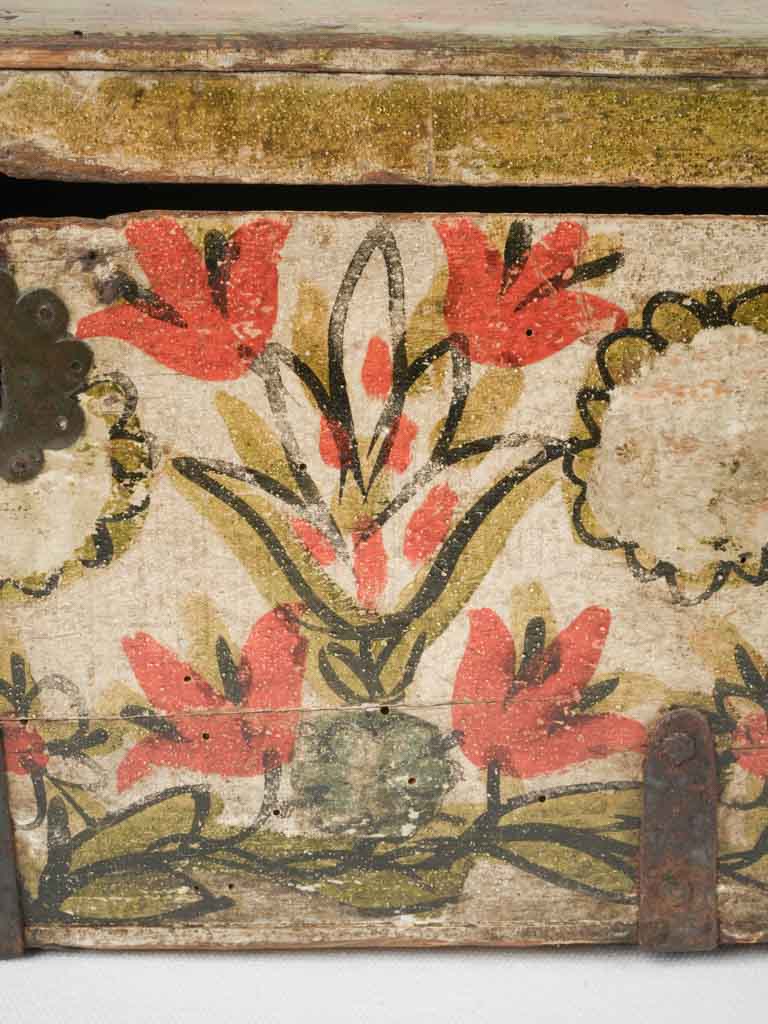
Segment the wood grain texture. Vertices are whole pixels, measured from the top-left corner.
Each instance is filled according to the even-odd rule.
[[[727,0],[719,5],[711,0],[690,0],[673,8],[659,0],[648,2],[633,0],[618,7],[605,0],[585,0],[578,9],[564,17],[544,0],[525,0],[514,5],[493,0],[479,0],[466,12],[458,4],[424,0],[409,3],[398,0],[384,7],[371,0],[350,0],[340,9],[327,2],[311,3],[306,0],[284,0],[278,6],[256,8],[247,0],[235,0],[212,9],[202,8],[191,0],[180,0],[170,9],[164,0],[138,0],[134,3],[96,0],[85,8],[74,0],[53,0],[39,4],[9,0],[2,12],[10,34],[55,34],[78,27],[85,32],[135,33],[137,25],[158,33],[171,32],[225,34],[257,28],[277,34],[324,29],[342,34],[355,31],[388,34],[407,34],[415,24],[420,33],[511,38],[620,38],[629,32],[669,31],[688,39],[706,37],[736,39],[765,29],[762,6],[755,0]]]
[[[737,0],[717,5],[706,0],[682,5],[636,2],[617,5],[601,0],[591,0],[568,16],[539,0],[511,5],[485,0],[468,11],[429,0],[381,5],[362,0],[339,7],[327,4],[283,3],[278,10],[256,8],[242,0],[209,10],[191,2],[168,5],[149,0],[133,5],[98,2],[84,5],[62,1],[38,7],[10,2],[0,20],[0,67],[47,67],[150,70],[203,68],[208,70],[291,69],[361,72],[426,72],[479,74],[566,73],[641,75],[736,74],[764,75],[768,37],[760,4],[754,0]]]
[[[294,74],[168,75],[86,72],[0,72],[0,167],[14,176],[103,181],[155,181],[329,183],[401,182],[486,185],[523,184],[684,185],[758,186],[768,182],[768,87],[764,82],[744,80],[663,82],[574,78],[484,78]]]

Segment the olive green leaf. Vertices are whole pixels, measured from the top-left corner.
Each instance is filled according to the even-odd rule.
[[[520,369],[490,366],[484,369],[481,376],[473,384],[466,401],[461,419],[452,441],[452,448],[459,448],[468,442],[505,433],[507,416],[518,402],[522,394],[524,385],[524,375]],[[487,456],[488,451],[479,455],[461,460],[456,466],[472,471]],[[434,444],[445,421],[439,421],[430,438]],[[473,366],[473,375],[477,369]]]
[[[642,790],[639,784],[627,783],[616,789],[601,784],[566,787],[560,796],[557,791],[545,791],[538,796],[532,794],[529,802],[523,806],[517,807],[499,821],[501,825],[554,823],[564,826],[578,827],[596,832],[613,831],[618,827],[636,835],[637,827],[642,811]]]
[[[328,353],[328,327],[330,315],[330,306],[327,298],[320,288],[308,281],[300,281],[296,308],[292,321],[292,350],[313,372],[327,390],[329,384]]]
[[[341,903],[365,912],[379,915],[424,912],[438,909],[460,897],[473,858],[465,857],[441,868],[421,869],[405,865],[384,870],[357,869],[318,883],[316,891]]]
[[[327,613],[327,621],[366,622],[368,617],[345,592],[326,574],[293,533],[288,515],[246,482],[225,475],[192,458],[174,459],[173,483],[229,546],[249,573],[267,602],[272,606],[302,602],[312,612],[319,608]]]
[[[225,392],[219,392],[216,397],[216,407],[226,426],[233,445],[244,466],[258,470],[282,484],[289,490],[293,490],[295,482],[280,441],[265,422],[249,404]]]
[[[74,870],[98,863],[140,853],[150,847],[162,845],[162,840],[188,835],[199,830],[207,819],[210,809],[210,796],[205,789],[167,790],[133,806],[99,821],[92,827],[77,834],[72,843],[71,869]]]
[[[499,823],[495,843],[489,851],[492,856],[553,884],[587,894],[620,902],[630,902],[634,889],[639,825],[642,801],[640,786],[632,783],[575,786],[529,798],[528,802],[511,810]]]
[[[550,467],[544,467],[514,486],[479,518],[470,509],[456,526],[443,545],[450,551],[453,544],[466,533],[468,538],[462,547],[457,544],[446,576],[438,562],[440,556],[428,563],[400,595],[395,612],[408,617],[400,642],[382,670],[381,677],[385,692],[393,690],[401,678],[417,638],[424,634],[427,644],[432,643],[450,624],[470,599],[503,549],[512,530],[532,506],[543,498],[557,480],[557,472]],[[500,477],[476,503],[475,509],[505,481]],[[471,522],[471,533],[466,527]]]
[[[61,912],[79,921],[102,921],[110,923],[140,922],[145,923],[191,918],[230,906],[233,902],[229,898],[216,897],[205,887],[184,873],[159,870],[129,870],[112,873],[96,878],[62,902]]]
[[[558,841],[551,838],[540,841],[518,841],[499,844],[493,852],[492,856],[559,887],[616,902],[633,902],[635,889],[634,870],[629,852],[622,849],[618,841],[606,840],[612,852],[604,850],[601,843],[599,853],[594,852],[595,844],[588,835],[579,830],[553,829],[552,834],[557,833]]]

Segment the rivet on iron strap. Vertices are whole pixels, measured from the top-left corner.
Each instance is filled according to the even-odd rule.
[[[10,813],[2,738],[2,729],[0,729],[0,959],[7,959],[20,956],[24,953],[24,936],[17,878],[15,852],[11,817]]]
[[[717,818],[718,788],[714,746],[709,723],[699,711],[680,708],[661,717],[650,737],[644,776],[644,806],[641,841],[640,873],[639,944],[646,949],[659,952],[709,951],[718,945],[717,883]]]

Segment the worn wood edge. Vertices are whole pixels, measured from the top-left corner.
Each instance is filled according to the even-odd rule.
[[[581,919],[578,924],[521,923],[516,938],[482,937],[468,928],[448,939],[422,935],[417,938],[374,936],[376,921],[369,918],[361,919],[353,930],[347,921],[329,939],[327,926],[305,922],[299,940],[293,926],[285,926],[286,935],[274,936],[268,940],[254,938],[253,930],[245,927],[188,924],[174,927],[140,926],[29,925],[24,931],[27,948],[67,948],[129,950],[251,950],[255,951],[332,949],[473,948],[517,949],[568,946],[635,946],[637,942],[637,906],[628,904],[622,908],[623,917],[611,919]],[[720,946],[756,945],[768,942],[768,918],[765,898],[749,887],[730,881],[720,881],[717,886],[720,911]],[[366,934],[354,935],[355,929]]]
[[[100,33],[78,37],[68,34],[21,35],[4,32],[0,34],[0,69],[244,71],[258,72],[286,70],[311,72],[481,75],[565,75],[645,77],[765,77],[768,72],[768,38],[723,39],[693,38],[686,45],[670,34],[650,38],[646,32],[617,37],[501,40],[492,37],[444,36],[401,37],[347,33],[316,33],[303,35],[239,34],[209,35],[172,33],[124,35]]]
[[[719,881],[718,888],[718,897],[720,932],[720,945],[756,945],[768,942],[768,896],[765,892],[734,881]]]
[[[300,938],[296,938],[295,925],[284,925],[285,936],[277,928],[270,939],[255,938],[253,928],[232,925],[132,926],[28,925],[25,930],[26,948],[67,948],[129,950],[273,950],[424,948],[495,948],[518,949],[536,947],[615,945],[637,946],[637,904],[627,904],[622,909],[624,916],[610,920],[597,918],[568,924],[522,923],[515,937],[479,936],[476,928],[452,929],[451,937],[395,937],[375,934],[379,926],[375,919],[364,918],[352,925],[347,921],[334,926],[334,935],[329,938],[327,925],[315,925],[305,920]],[[758,945],[768,941],[768,917],[765,898],[746,885],[722,880],[718,882],[720,946]]]
[[[24,954],[25,942],[18,887],[12,818],[6,777],[2,730],[0,722],[0,959],[12,959]]]
[[[468,932],[455,938],[427,939],[378,938],[370,935],[329,937],[327,924],[314,935],[309,924],[304,923],[301,939],[255,940],[249,929],[221,928],[227,934],[214,939],[211,933],[216,930],[190,926],[174,929],[133,926],[127,927],[33,926],[25,932],[27,947],[41,949],[98,949],[146,951],[306,951],[332,949],[513,949],[596,946],[627,946],[635,943],[635,929],[633,924],[609,924],[603,921],[581,923],[569,929],[559,925],[548,926],[552,934],[543,936],[540,925],[536,932],[523,930],[516,939],[482,939]],[[594,936],[584,934],[583,927],[595,927]]]
[[[0,71],[0,171],[16,177],[95,181],[324,184],[535,185],[757,186],[768,184],[768,80],[730,79],[726,81],[558,78],[295,74],[248,75],[148,74],[117,72],[30,72],[22,75]]]

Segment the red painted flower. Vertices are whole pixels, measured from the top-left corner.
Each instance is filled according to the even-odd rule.
[[[733,749],[737,760],[741,767],[753,775],[763,778],[768,778],[768,717],[764,711],[758,711],[749,715],[741,721],[734,732]]]
[[[285,222],[262,218],[240,226],[229,239],[219,232],[208,232],[202,256],[176,221],[168,216],[134,221],[126,226],[126,235],[149,282],[151,291],[140,287],[127,274],[117,274],[112,283],[123,301],[80,320],[76,334],[81,338],[108,336],[123,339],[178,373],[206,380],[227,380],[239,378],[264,349],[274,326],[277,313],[278,261],[289,227]]]
[[[257,620],[243,649],[239,666],[230,665],[225,682],[226,697],[215,690],[203,677],[144,632],[123,640],[123,646],[137,679],[154,708],[173,717],[152,719],[148,727],[153,733],[130,749],[117,769],[118,790],[125,790],[156,767],[164,766],[226,776],[255,776],[287,762],[292,758],[306,658],[306,644],[289,609],[278,608]]]
[[[444,218],[435,224],[448,258],[449,276],[443,311],[450,331],[464,335],[468,339],[469,357],[475,362],[500,366],[524,366],[551,356],[601,324],[607,332],[626,326],[626,314],[621,308],[597,296],[570,288],[574,284],[616,269],[620,262],[618,253],[579,265],[577,261],[587,239],[587,231],[577,223],[563,222],[531,248],[528,228],[518,221],[512,225],[503,258],[479,228],[467,218]]]
[[[49,759],[45,749],[45,743],[41,736],[27,725],[7,720],[2,727],[3,744],[5,755],[6,770],[19,775],[30,774],[35,770],[41,770],[45,768]]]
[[[533,619],[526,635],[526,652],[517,664],[514,641],[496,612],[486,608],[470,613],[470,637],[455,681],[453,720],[464,753],[473,764],[486,769],[493,763],[504,773],[526,778],[557,771],[568,766],[621,751],[639,751],[645,743],[645,729],[639,722],[617,714],[585,714],[579,704],[587,703],[585,690],[597,667],[609,628],[610,612],[598,607],[591,607],[582,612],[548,647],[543,644],[543,620]]]

